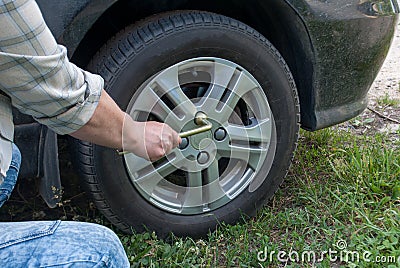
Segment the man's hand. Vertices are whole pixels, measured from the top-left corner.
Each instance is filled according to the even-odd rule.
[[[124,151],[129,151],[141,157],[151,161],[155,161],[168,154],[181,143],[181,139],[178,135],[172,128],[165,124],[151,121],[152,122],[138,122],[131,119],[129,115],[126,115],[123,128],[123,135],[122,139]]]

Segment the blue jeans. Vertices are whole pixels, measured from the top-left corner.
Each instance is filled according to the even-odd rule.
[[[107,267],[123,268],[129,267],[129,262],[123,247],[120,241],[114,232],[107,228],[96,224],[80,222],[40,221],[34,222],[6,222],[0,223],[0,267],[4,268],[27,267]],[[8,199],[16,182],[21,160],[20,152],[16,146],[14,146],[12,163],[3,184],[0,185],[0,206]]]
[[[18,148],[14,143],[13,145],[12,160],[9,168],[2,184],[0,184],[0,207],[8,200],[14,187],[16,183],[20,166],[21,162],[21,156],[20,152]]]

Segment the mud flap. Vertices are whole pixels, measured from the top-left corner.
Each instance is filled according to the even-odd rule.
[[[50,208],[54,208],[61,201],[62,195],[61,181],[60,176],[58,154],[57,138],[57,134],[46,127],[43,126],[41,136],[45,137],[40,140],[44,143],[40,147],[42,159],[41,163],[42,165],[39,180],[39,192],[46,203]]]

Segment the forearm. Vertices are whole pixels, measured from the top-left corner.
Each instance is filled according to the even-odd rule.
[[[94,143],[100,145],[113,148],[126,150],[146,159],[154,161],[168,153],[179,144],[181,140],[176,132],[169,127],[168,125],[156,122],[138,122],[133,120],[130,116],[123,112],[108,94],[103,90],[97,107],[91,119],[82,127],[70,135],[76,138]]]
[[[97,107],[93,115],[89,121],[82,127],[70,135],[78,139],[87,141],[104,146],[118,149],[122,148],[122,132],[125,116],[126,115],[118,106],[105,90],[103,90]]]

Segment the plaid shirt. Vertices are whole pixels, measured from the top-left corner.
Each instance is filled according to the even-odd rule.
[[[68,61],[66,48],[58,45],[45,23],[37,4],[34,0],[0,0],[0,90],[10,97],[12,104],[22,112],[31,115],[39,122],[47,126],[59,134],[68,134],[74,132],[88,122],[97,106],[103,85],[103,79],[99,76],[84,71]],[[5,107],[4,102],[0,102],[0,117],[6,118],[10,111],[9,107]],[[2,128],[6,123],[0,122],[2,137],[7,139],[7,127]],[[6,161],[0,157],[0,171],[4,176],[4,166]],[[0,145],[0,154],[5,147]]]
[[[45,23],[35,1],[31,0],[0,0],[0,89],[11,97],[13,106],[17,107],[22,112],[32,115],[35,119],[61,134],[68,134],[80,128],[90,119],[96,107],[103,85],[103,81],[99,76],[88,73],[80,69],[68,61],[66,48],[58,45]]]

